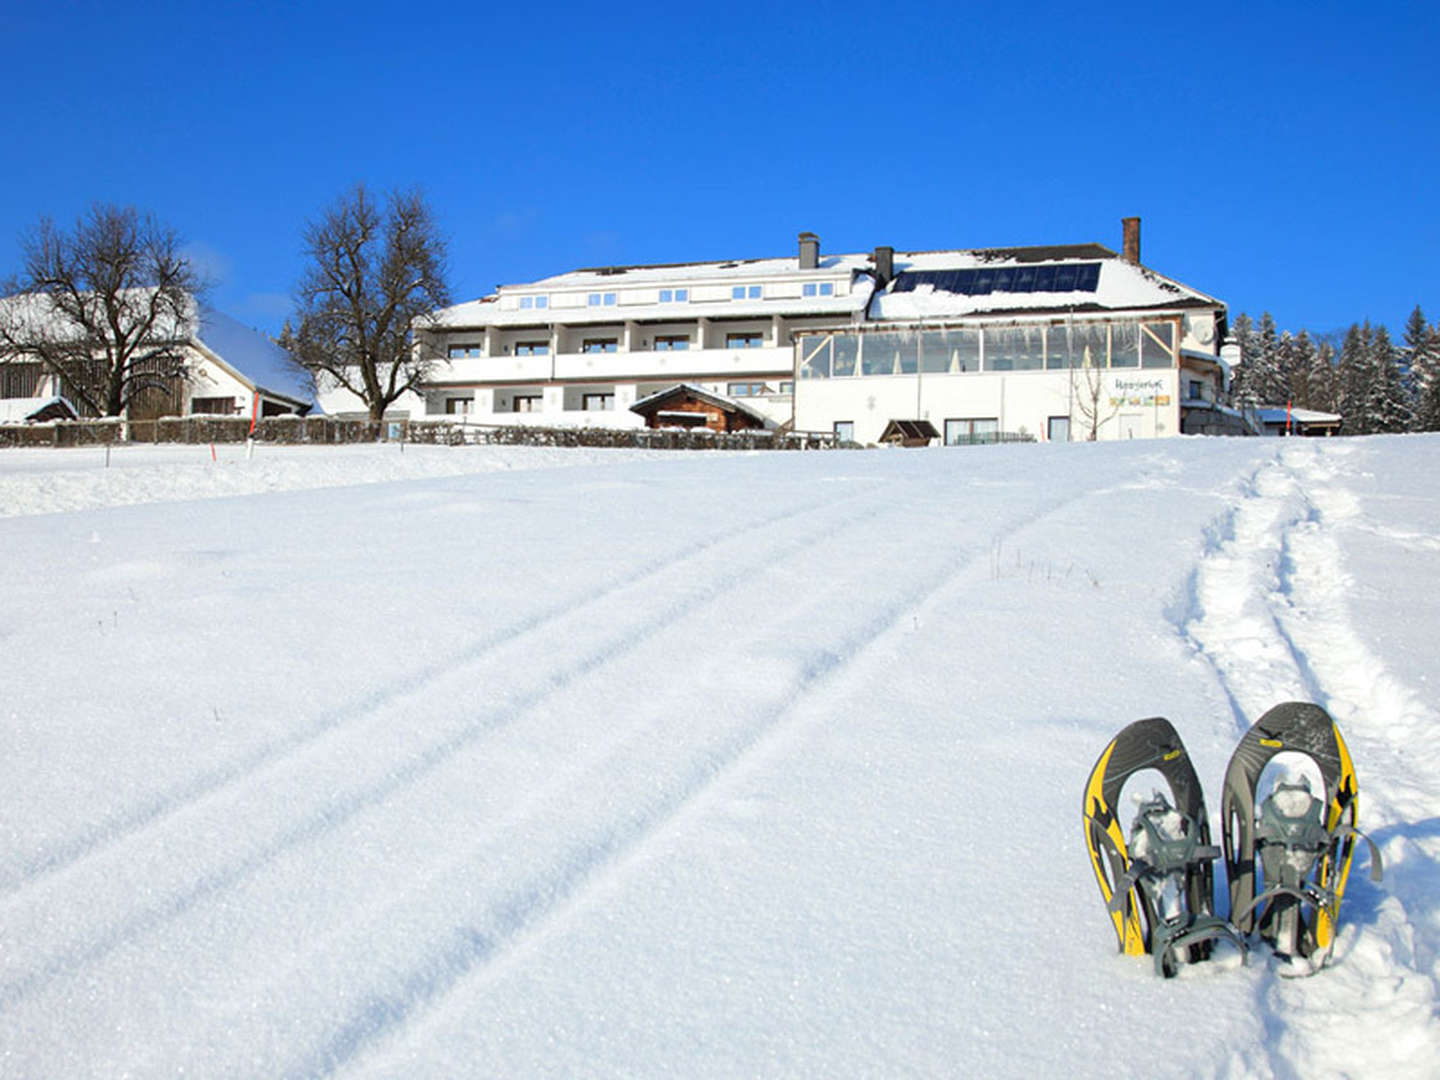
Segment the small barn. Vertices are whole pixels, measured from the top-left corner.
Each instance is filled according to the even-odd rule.
[[[59,420],[77,420],[77,412],[68,400],[60,396],[0,399],[0,423],[44,423]]]
[[[634,403],[630,410],[642,417],[648,428],[680,427],[689,428],[703,427],[716,432],[730,432],[766,429],[769,425],[764,415],[742,403],[688,383],[678,383]]]
[[[1302,408],[1287,408],[1283,406],[1265,406],[1257,410],[1266,435],[1279,436],[1289,435],[1306,437],[1335,435],[1340,429],[1343,419],[1339,414]]]
[[[879,442],[886,445],[909,447],[928,447],[932,441],[939,438],[939,433],[929,420],[913,420],[891,419],[881,434]]]

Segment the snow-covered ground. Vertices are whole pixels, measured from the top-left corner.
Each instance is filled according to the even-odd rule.
[[[1440,707],[1440,436],[1348,440],[1195,440],[908,451],[737,454],[420,447],[282,448],[136,448],[0,452],[0,657],[0,1077],[1015,1076],[1433,1077],[1440,1074]],[[1352,873],[1333,965],[1309,980],[1280,980],[1260,956],[1244,969],[1205,965],[1163,982],[1146,959],[1120,957],[1081,840],[1081,788],[1099,750],[1130,719],[1166,714],[1184,735],[1215,812],[1223,769],[1241,732],[1271,704],[1315,699],[1341,722],[1361,781],[1360,823],[1384,850],[1386,882]]]

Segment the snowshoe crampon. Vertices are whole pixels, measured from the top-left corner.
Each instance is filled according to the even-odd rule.
[[[1087,846],[1100,890],[1116,932],[1120,951],[1128,955],[1152,954],[1157,972],[1167,977],[1176,974],[1180,964],[1208,959],[1215,939],[1230,940],[1243,955],[1245,946],[1227,922],[1213,912],[1213,863],[1222,853],[1209,843],[1209,828],[1201,785],[1179,736],[1169,721],[1159,717],[1136,721],[1120,732],[1103,751],[1086,784],[1083,816]],[[1144,770],[1156,770],[1169,786],[1170,794],[1158,793],[1138,809],[1127,837],[1116,806],[1127,779]]]
[[[1329,713],[1315,704],[1291,702],[1272,707],[1243,737],[1227,768],[1222,799],[1222,836],[1229,883],[1232,924],[1245,935],[1256,931],[1280,959],[1297,963],[1296,975],[1314,972],[1329,958],[1357,838],[1368,844],[1372,880],[1380,881],[1383,870],[1378,848],[1355,828],[1358,787],[1349,751]],[[1257,789],[1267,763],[1283,752],[1305,755],[1318,771],[1325,789],[1318,798],[1307,781],[1277,783],[1257,807]]]

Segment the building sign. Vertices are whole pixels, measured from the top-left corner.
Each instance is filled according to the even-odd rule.
[[[1111,407],[1132,406],[1167,406],[1171,404],[1171,395],[1164,392],[1166,388],[1164,379],[1157,377],[1122,378],[1114,379],[1114,387],[1110,402]]]

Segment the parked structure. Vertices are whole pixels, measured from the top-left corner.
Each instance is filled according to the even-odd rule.
[[[876,443],[893,420],[927,420],[949,445],[1003,438],[1107,439],[1179,434],[1189,409],[1210,409],[1225,398],[1226,372],[1218,353],[1226,318],[1224,304],[1140,264],[1139,218],[1126,218],[1121,255],[1099,244],[907,253],[880,246],[868,254],[822,255],[818,236],[802,232],[795,257],[584,269],[526,284],[501,286],[493,295],[442,310],[417,343],[436,364],[423,390],[398,405],[409,417],[454,415],[489,424],[634,426],[655,419],[632,412],[632,406],[680,383],[745,406],[772,427],[830,432],[863,443]],[[342,414],[362,409],[351,394],[322,386],[321,406]]]
[[[308,412],[314,400],[306,375],[293,366],[284,350],[262,334],[213,309],[199,307],[191,325],[183,330],[185,375],[172,381],[166,391],[144,391],[131,406],[127,419],[148,420],[163,416],[203,415],[257,417]],[[10,422],[63,419],[77,411],[60,379],[31,356],[0,354],[0,403],[9,402],[0,412]],[[58,400],[65,403],[41,413],[28,409],[24,402],[34,402],[37,406]],[[14,297],[0,302],[13,303]]]

